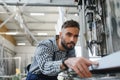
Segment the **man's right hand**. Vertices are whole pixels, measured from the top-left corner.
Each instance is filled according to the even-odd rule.
[[[88,67],[91,65],[98,65],[98,63],[96,62],[94,62],[82,57],[75,57],[73,58],[68,58],[67,61],[66,59],[64,63],[70,68],[74,70],[81,78],[87,78],[92,76],[91,72],[90,72]]]

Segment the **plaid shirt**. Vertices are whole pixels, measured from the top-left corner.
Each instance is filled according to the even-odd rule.
[[[61,51],[59,49],[56,42],[56,38],[52,38],[52,39],[45,40],[40,42],[35,51],[35,55],[32,63],[30,68],[30,72],[33,74],[38,74],[42,73],[46,75],[52,76],[56,76],[59,72],[61,72],[60,66],[62,63],[62,59],[64,59],[66,57],[71,57],[75,56],[75,51],[74,49],[70,51],[69,52],[69,53]]]

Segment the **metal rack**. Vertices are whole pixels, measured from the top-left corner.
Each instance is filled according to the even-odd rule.
[[[21,58],[19,57],[11,57],[9,58],[0,58],[0,62],[1,61],[5,62],[5,64],[2,65],[4,66],[8,66],[6,67],[2,67],[4,71],[5,70],[9,71],[8,67],[12,69],[10,70],[14,71],[13,73],[6,72],[5,74],[5,72],[0,75],[0,79],[5,80],[21,80]],[[13,65],[11,62],[10,62],[11,60],[15,62]],[[15,66],[16,67],[9,67],[11,66]],[[17,68],[19,71],[16,71]],[[15,69],[13,70],[12,70],[13,68]],[[6,62],[7,62],[8,63],[6,63]]]

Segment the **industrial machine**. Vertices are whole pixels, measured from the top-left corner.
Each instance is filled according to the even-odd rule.
[[[118,0],[79,0],[78,3],[78,8],[80,9],[80,13],[79,13],[81,21],[80,22],[82,27],[80,28],[82,29],[80,34],[83,34],[79,37],[85,38],[85,43],[84,40],[81,40],[82,45],[83,49],[87,46],[86,51],[92,55],[93,57],[98,56],[102,59],[98,60],[99,64],[99,66],[98,67],[92,66],[91,65],[90,69],[93,74],[93,77],[91,78],[83,79],[79,77],[72,71],[67,71],[61,74],[60,76],[63,75],[65,76],[60,80],[120,80],[120,76],[119,78],[120,72],[120,65],[119,61],[120,53],[120,13],[119,15],[120,9],[120,1]],[[82,52],[85,53],[85,51]],[[83,35],[85,36],[82,36]]]
[[[120,51],[118,51],[113,54],[111,54],[102,58],[99,60],[98,59],[99,65],[98,66],[92,65],[89,67],[89,69],[93,75],[91,78],[80,78],[74,71],[70,69],[67,71],[65,71],[58,75],[58,80],[120,80],[120,65],[119,61]]]
[[[100,56],[103,57],[113,53],[120,50],[120,45],[119,47],[120,41],[120,28],[119,30],[120,26],[120,13],[119,15],[120,7],[120,1],[118,0],[112,1],[114,0],[80,0],[79,4],[83,6],[84,6],[84,16],[85,14],[84,19],[85,27],[84,31],[85,29],[85,34],[84,34],[85,36],[86,44],[88,48],[88,49],[92,55],[95,54],[96,56]],[[82,1],[82,5],[81,3]]]

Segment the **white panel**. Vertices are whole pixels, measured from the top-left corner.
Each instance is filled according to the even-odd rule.
[[[104,57],[99,60],[98,59],[99,66],[93,66],[93,69],[97,70],[98,69],[105,69],[114,68],[118,68],[119,67],[120,69],[120,64],[119,60],[120,58],[120,51],[119,51],[117,52],[116,52]]]

